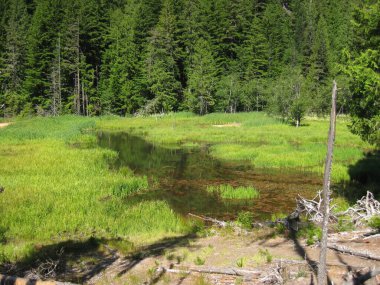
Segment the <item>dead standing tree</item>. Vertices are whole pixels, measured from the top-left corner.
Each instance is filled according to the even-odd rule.
[[[333,155],[333,150],[335,138],[336,120],[336,101],[337,85],[335,80],[333,81],[332,98],[332,105],[330,117],[330,125],[328,139],[327,153],[325,165],[323,187],[323,212],[322,231],[322,235],[320,256],[318,270],[318,284],[320,285],[327,284],[327,270],[326,266],[327,244],[328,226],[330,207],[330,180],[332,163]]]

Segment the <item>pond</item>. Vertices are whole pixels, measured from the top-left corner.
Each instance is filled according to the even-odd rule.
[[[252,211],[257,219],[268,219],[274,213],[289,213],[294,210],[297,194],[310,198],[321,188],[321,178],[313,174],[291,170],[257,169],[248,163],[239,161],[222,161],[210,156],[208,144],[197,148],[181,148],[165,147],[148,142],[141,137],[125,133],[117,133],[99,132],[98,137],[99,145],[116,151],[119,155],[114,167],[118,168],[127,166],[137,175],[145,175],[149,178],[151,191],[139,195],[138,199],[155,199],[167,201],[176,212],[185,215],[189,213],[198,214],[224,219],[234,219],[240,211]],[[216,195],[206,191],[207,186],[227,185],[235,186],[252,186],[260,192],[260,198],[240,200],[222,199]]]

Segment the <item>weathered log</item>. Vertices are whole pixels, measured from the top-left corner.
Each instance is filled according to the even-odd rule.
[[[367,259],[375,260],[380,261],[380,256],[377,256],[367,251],[357,251],[352,249],[345,246],[340,246],[336,244],[327,244],[327,248],[335,250],[340,252],[343,253],[352,255]]]
[[[231,267],[227,268],[211,267],[197,266],[187,267],[183,267],[174,265],[174,268],[170,268],[162,267],[158,268],[158,271],[162,271],[162,270],[169,273],[187,274],[194,273],[217,274],[227,275],[240,276],[246,276],[257,277],[261,276],[261,275],[263,271],[259,270],[251,270]]]
[[[50,281],[44,281],[29,279],[16,277],[14,276],[9,276],[0,274],[0,285],[27,285],[31,284],[36,285],[76,285],[73,283],[68,282]]]
[[[221,227],[225,227],[229,224],[227,222],[218,220],[213,218],[204,216],[200,216],[190,213],[188,213],[188,215],[202,220],[205,221],[207,221],[217,225]]]

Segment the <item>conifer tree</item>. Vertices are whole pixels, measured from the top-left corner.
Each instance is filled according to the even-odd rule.
[[[27,12],[27,8],[24,1],[20,0],[16,0],[9,3],[8,18],[5,25],[4,50],[0,55],[0,105],[4,107],[0,108],[8,115],[13,116],[21,112],[25,103],[24,93],[22,91],[22,86],[25,75],[26,55],[26,44],[27,30],[29,19]]]
[[[186,92],[186,102],[189,109],[202,115],[212,111],[212,108],[215,103],[215,94],[218,75],[218,69],[208,41],[202,38],[199,38],[194,47],[194,55],[191,61],[191,66],[189,70],[187,91]]]
[[[136,41],[136,26],[138,22],[137,16],[141,4],[138,4],[137,1],[129,1],[128,5],[126,5],[124,11],[118,9],[111,14],[110,31],[108,36],[109,46],[104,56],[103,79],[103,108],[109,112],[114,112],[123,115],[135,112],[143,105],[144,99],[140,90],[139,79],[140,73],[142,68],[139,63],[141,58]]]
[[[177,22],[176,16],[174,13],[174,0],[165,0],[163,5],[157,25],[151,32],[148,42],[146,59],[145,64],[146,64],[145,75],[146,81],[151,97],[146,107],[146,112],[165,112],[173,110],[177,108],[181,98],[181,85],[179,79],[179,75],[177,63],[178,55],[178,49],[176,36]]]

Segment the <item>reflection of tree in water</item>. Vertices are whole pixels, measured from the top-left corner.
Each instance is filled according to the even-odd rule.
[[[116,167],[127,166],[138,174],[153,175],[160,178],[170,176],[178,178],[207,177],[215,177],[220,176],[218,169],[219,162],[207,155],[206,150],[191,150],[173,149],[161,147],[148,142],[139,137],[130,135],[126,133],[119,133],[115,134],[105,133],[99,134],[99,144],[103,147],[107,147],[115,150],[119,153],[119,157],[116,163]]]
[[[239,164],[222,162],[211,157],[208,153],[207,148],[193,149],[173,149],[161,147],[148,142],[141,138],[125,133],[99,133],[99,146],[110,148],[118,152],[119,156],[115,166],[119,167],[128,166],[137,174],[158,178],[159,182],[157,188],[144,194],[128,198],[128,202],[147,200],[166,200],[175,211],[184,214],[189,212],[225,218],[234,218],[239,211],[246,210],[254,211],[259,217],[263,214],[267,216],[274,212],[287,212],[292,210],[295,196],[300,193],[306,197],[311,196],[318,187],[320,182],[313,177],[308,176],[303,173],[288,174],[253,170],[249,167]],[[219,185],[221,184],[230,184],[234,186],[242,186],[254,185],[261,193],[261,199],[228,201],[222,200],[213,194],[206,191],[207,185]]]

